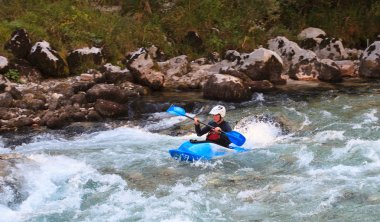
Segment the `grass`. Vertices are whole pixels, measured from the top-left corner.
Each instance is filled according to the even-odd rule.
[[[265,46],[267,40],[278,35],[284,35],[290,39],[295,40],[298,33],[303,29],[310,26],[322,28],[329,36],[342,38],[347,46],[364,47],[367,38],[371,39],[378,31],[378,25],[380,21],[380,2],[371,0],[365,2],[350,0],[339,0],[335,1],[325,0],[308,1],[304,0],[295,1],[289,0],[177,0],[174,7],[163,7],[165,0],[27,0],[0,0],[0,43],[4,44],[10,37],[11,33],[18,28],[26,28],[33,42],[43,39],[49,42],[62,55],[66,55],[70,50],[88,46],[104,47],[108,61],[116,63],[121,61],[126,53],[140,47],[154,45],[158,46],[169,56],[175,56],[181,54],[186,54],[192,59],[204,56],[213,51],[221,53],[228,49],[234,49],[248,53],[261,45]],[[197,31],[203,40],[203,46],[197,49],[183,43],[183,39],[188,31]],[[122,7],[119,12],[105,12],[100,8],[115,5]],[[1,46],[0,55],[11,56]]]

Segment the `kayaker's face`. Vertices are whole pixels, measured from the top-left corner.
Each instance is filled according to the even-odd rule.
[[[221,121],[221,117],[218,113],[217,115],[213,115],[213,118],[214,122],[219,123]]]

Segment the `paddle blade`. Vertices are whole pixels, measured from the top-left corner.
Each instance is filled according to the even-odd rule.
[[[227,132],[225,133],[231,142],[236,145],[239,146],[243,145],[245,143],[246,139],[243,135],[238,132],[234,131],[230,131],[232,132]]]
[[[167,112],[173,115],[182,116],[186,116],[186,113],[184,109],[183,108],[172,105],[168,108]]]

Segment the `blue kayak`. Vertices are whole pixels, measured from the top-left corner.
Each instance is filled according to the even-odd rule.
[[[202,143],[192,143],[188,141],[182,144],[178,149],[169,150],[170,155],[174,158],[178,160],[185,161],[210,160],[215,159],[229,155],[246,152],[250,150],[241,147],[235,146],[228,146],[231,148],[227,148],[214,143],[210,143],[206,142]]]

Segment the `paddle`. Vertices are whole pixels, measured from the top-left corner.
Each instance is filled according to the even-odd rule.
[[[246,139],[243,135],[238,132],[235,131],[227,132],[222,131],[229,139],[232,143],[238,146],[240,146],[244,144],[246,140]],[[182,108],[177,106],[171,105],[167,111],[169,113],[173,115],[182,116],[184,116],[190,119],[194,120],[195,119],[191,117],[187,115],[186,116],[186,111]],[[200,121],[199,121],[200,123],[209,127],[214,128],[214,127]]]

